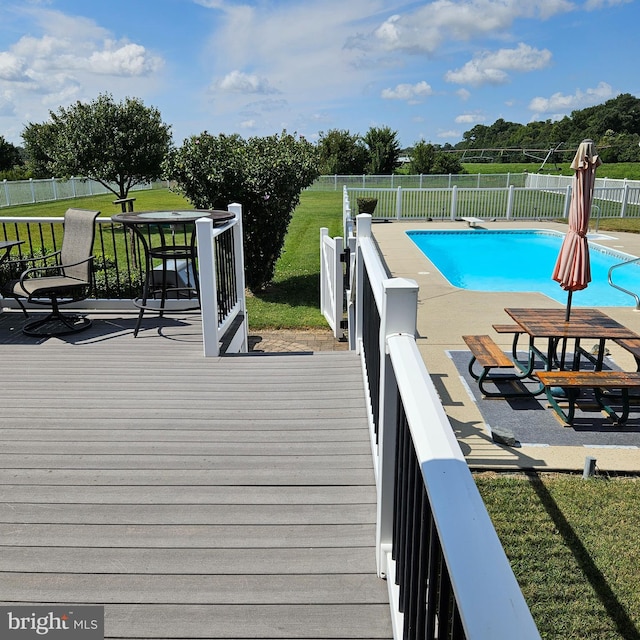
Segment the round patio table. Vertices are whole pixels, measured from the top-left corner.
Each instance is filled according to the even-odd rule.
[[[131,212],[116,214],[111,217],[113,222],[118,223],[131,230],[132,234],[139,242],[143,250],[144,270],[144,280],[142,295],[133,301],[139,311],[138,318],[134,332],[135,338],[138,334],[145,310],[151,310],[163,315],[167,298],[195,300],[197,305],[182,307],[180,311],[200,309],[195,223],[200,218],[210,218],[216,226],[234,219],[234,214],[228,211],[212,210],[173,210],[167,211]],[[180,283],[178,272],[184,270],[186,274],[186,282]],[[170,282],[168,275],[172,271],[175,275],[175,282]],[[154,260],[159,262],[158,268],[154,268]],[[155,279],[159,271],[160,283]]]

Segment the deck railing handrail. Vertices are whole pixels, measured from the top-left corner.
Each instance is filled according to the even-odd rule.
[[[205,355],[218,355],[220,337],[235,323],[234,342],[226,346],[228,351],[246,351],[247,339],[242,220],[241,205],[229,205],[229,210],[235,214],[233,219],[219,226],[205,225],[197,232],[199,272],[198,277],[208,278],[201,290],[201,304],[203,312],[203,338]],[[142,252],[136,241],[109,217],[101,216],[96,219],[97,229],[94,251],[94,278],[102,281],[101,294],[94,293],[87,299],[69,304],[68,308],[80,309],[137,310],[132,300],[141,290],[141,274],[138,265],[143,264]],[[64,217],[36,217],[14,216],[0,218],[0,240],[15,239],[25,241],[10,254],[20,271],[20,258],[57,250],[62,242]],[[174,262],[175,278],[183,277],[189,282],[194,274],[178,260]],[[169,299],[164,302],[167,310],[178,310],[184,306],[184,301]],[[3,306],[11,308],[18,306],[13,299],[3,299]],[[176,230],[176,237],[182,234]]]
[[[357,215],[355,282],[356,301],[354,341],[361,358],[367,393],[371,444],[377,488],[376,557],[378,574],[387,578],[395,640],[415,638],[490,639],[494,640],[535,639],[540,637],[438,396],[415,341],[418,287],[414,281],[388,277],[371,234],[371,215]]]

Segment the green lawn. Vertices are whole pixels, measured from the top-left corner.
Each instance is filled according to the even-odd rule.
[[[476,475],[477,485],[543,638],[557,640],[640,640],[640,578],[637,573],[640,562],[640,478],[594,478],[584,481],[581,476],[553,474],[533,475],[501,475],[493,473]]]
[[[342,235],[342,191],[321,192],[305,191],[291,221],[282,254],[277,263],[274,281],[268,289],[255,295],[249,294],[247,300],[249,322],[251,330],[274,328],[306,329],[329,328],[319,309],[320,227],[327,227],[331,236]],[[0,216],[62,216],[65,210],[70,207],[101,210],[103,217],[120,212],[119,206],[113,205],[114,195],[102,195],[55,202],[31,204],[0,209]],[[165,188],[133,192],[135,211],[192,208],[189,201]]]

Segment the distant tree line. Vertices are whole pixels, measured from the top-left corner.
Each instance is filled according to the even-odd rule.
[[[433,144],[422,140],[405,149],[401,149],[397,132],[388,127],[372,127],[363,135],[340,129],[321,132],[315,145],[320,174],[388,174],[392,173],[435,174],[461,173],[463,159],[505,162],[527,162],[533,160],[523,150],[547,151],[558,148],[549,161],[569,161],[569,155],[585,137],[593,139],[605,163],[640,162],[640,99],[627,93],[595,106],[575,111],[560,120],[535,121],[525,125],[499,119],[490,125],[478,124],[463,134],[463,139],[454,146]],[[170,128],[161,121],[159,112],[133,98],[116,105],[110,95],[102,95],[89,104],[78,103],[51,113],[51,119],[43,123],[28,123],[23,132],[24,148],[12,145],[0,134],[0,179],[15,180],[33,178],[63,177],[82,174],[108,182],[117,182],[120,196],[136,181],[152,178],[158,174],[162,160],[171,147]],[[498,150],[483,154],[486,149]]]
[[[406,156],[408,160],[401,169],[404,173],[423,174],[461,173],[463,168],[455,154],[444,153],[441,147],[422,141],[417,142],[412,148],[402,151],[398,139],[398,133],[387,127],[371,127],[365,135],[353,134],[347,130],[332,129],[327,132],[321,132],[317,144],[318,148],[320,173],[324,175],[358,175],[362,174],[379,175],[391,174],[400,170],[402,155]]]
[[[499,119],[489,126],[479,124],[463,134],[463,140],[453,147],[457,150],[500,149],[502,153],[488,153],[487,158],[502,162],[526,162],[532,160],[518,150],[527,149],[550,150],[559,147],[554,159],[568,161],[567,154],[576,149],[580,142],[587,137],[595,141],[600,156],[606,163],[625,162],[640,162],[640,99],[628,94],[622,94],[602,104],[575,111],[560,120],[535,121],[524,125]]]

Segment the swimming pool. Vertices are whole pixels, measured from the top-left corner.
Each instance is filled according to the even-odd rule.
[[[567,294],[551,276],[564,235],[553,231],[521,230],[419,230],[406,232],[409,237],[452,285],[463,289],[492,292],[539,292],[561,303],[566,303]],[[634,306],[634,298],[609,286],[607,278],[609,267],[634,257],[590,242],[590,250],[592,281],[585,290],[573,292],[573,306]],[[614,278],[616,284],[636,292],[640,292],[640,266],[635,263],[617,271]]]

